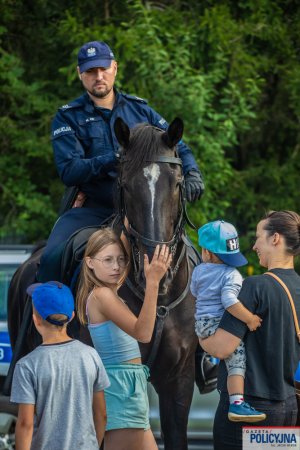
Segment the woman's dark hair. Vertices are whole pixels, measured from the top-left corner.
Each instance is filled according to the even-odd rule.
[[[289,253],[295,256],[300,255],[300,216],[296,212],[285,210],[280,211],[268,211],[263,219],[266,221],[263,226],[263,229],[267,231],[269,236],[274,235],[272,234],[277,233],[284,236],[286,244],[286,248]]]

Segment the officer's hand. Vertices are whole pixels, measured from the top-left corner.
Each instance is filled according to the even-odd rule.
[[[109,154],[101,156],[98,157],[101,164],[101,172],[102,174],[106,174],[116,168],[117,160],[116,155],[113,153],[109,153]]]
[[[186,197],[187,201],[192,202],[193,202],[200,199],[204,191],[204,185],[203,181],[199,172],[195,170],[190,170],[185,176],[185,181]]]

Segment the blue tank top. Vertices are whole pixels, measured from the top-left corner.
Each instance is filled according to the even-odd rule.
[[[100,356],[104,365],[115,364],[120,364],[133,359],[142,357],[137,340],[130,336],[117,326],[114,322],[110,321],[92,324],[89,322],[88,309],[88,301],[86,311],[88,322],[88,327],[94,347]]]

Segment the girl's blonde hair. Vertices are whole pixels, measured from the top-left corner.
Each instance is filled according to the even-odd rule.
[[[107,286],[96,277],[93,270],[89,268],[86,262],[87,257],[93,258],[96,254],[109,245],[117,244],[127,258],[129,257],[122,241],[111,228],[103,228],[92,234],[88,240],[82,263],[82,265],[79,277],[79,282],[76,296],[77,314],[80,324],[87,325],[86,306],[87,298],[91,291],[96,287]],[[118,288],[122,285],[129,271],[129,266],[128,264],[118,284]]]

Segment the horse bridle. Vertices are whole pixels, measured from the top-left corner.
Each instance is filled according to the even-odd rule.
[[[176,252],[178,243],[183,235],[184,227],[187,222],[194,229],[195,227],[189,219],[186,210],[185,188],[183,176],[180,185],[180,213],[172,238],[168,241],[150,239],[139,233],[129,222],[128,229],[124,226],[124,216],[128,218],[126,210],[126,205],[124,201],[124,197],[122,183],[122,172],[119,181],[119,216],[123,233],[131,244],[135,278],[137,276],[138,268],[140,264],[140,253],[138,243],[141,243],[148,247],[154,248],[158,245],[164,245],[168,246],[173,257],[174,257]],[[176,156],[156,156],[155,160],[145,161],[148,163],[160,163],[175,164],[182,167],[182,160]],[[183,259],[185,250],[185,246],[183,246],[182,251],[172,271],[173,278],[174,277]],[[144,294],[141,292],[132,285],[131,288],[138,297],[142,299]],[[131,161],[125,157],[120,159],[121,168],[124,163]]]
[[[121,219],[123,232],[130,243],[133,253],[134,274],[136,275],[140,261],[140,255],[138,243],[141,243],[146,246],[154,248],[158,245],[164,245],[168,246],[173,257],[175,256],[177,245],[182,235],[185,223],[186,209],[182,207],[185,203],[184,192],[184,180],[180,184],[180,206],[181,204],[180,214],[172,238],[168,241],[150,239],[139,232],[129,223],[127,229],[123,224],[125,215],[128,219],[124,198],[122,184],[122,177],[120,177],[119,194],[120,201],[119,202],[120,207],[119,212]],[[175,156],[157,156],[155,160],[147,161],[145,162],[154,163],[164,163],[180,165],[182,168],[182,163],[181,159]],[[130,162],[126,157],[120,161],[123,163]],[[177,264],[175,267],[178,269]],[[175,274],[173,271],[173,277]]]
[[[184,227],[186,223],[195,229],[195,227],[188,217],[186,209],[186,204],[184,178],[183,176],[180,185],[180,211],[179,218],[174,231],[173,236],[169,241],[157,241],[146,237],[139,233],[129,222],[127,230],[124,224],[124,217],[127,217],[122,185],[122,175],[119,179],[119,218],[123,232],[131,244],[132,251],[137,251],[136,255],[132,255],[134,267],[134,274],[136,278],[137,268],[136,256],[138,257],[140,265],[140,253],[136,242],[141,241],[145,246],[153,247],[164,244],[168,246],[174,258],[179,240],[184,237]],[[170,304],[166,306],[162,305],[157,305],[157,317],[153,343],[147,363],[150,369],[156,357],[161,338],[165,320],[170,311],[178,305],[185,297],[189,290],[190,267],[188,262],[188,278],[187,283],[182,293]],[[182,168],[182,160],[176,156],[157,156],[155,160],[145,161],[151,163],[164,163],[180,165]],[[177,261],[172,271],[173,279],[179,268],[181,263],[187,254],[186,248],[188,244],[185,237],[185,241]],[[140,291],[131,281],[128,276],[125,282],[129,289],[142,301],[144,300],[144,292]],[[120,159],[120,163],[129,162],[126,158]]]
[[[148,238],[141,234],[129,223],[129,231],[123,225],[123,231],[127,238],[133,243],[132,236],[138,240],[142,243],[147,246],[154,247],[165,244],[170,248],[176,243],[178,243],[178,238],[181,236],[185,223],[188,223],[192,228],[196,228],[192,223],[188,217],[186,209],[185,189],[184,182],[184,177],[183,180],[180,184],[180,203],[182,207],[180,212],[180,216],[174,231],[172,239],[168,241],[159,241]],[[165,156],[157,156],[155,160],[147,161],[145,162],[152,163],[164,163],[180,165],[182,168],[182,161],[179,157]],[[119,184],[119,199],[120,197],[119,206],[120,204],[119,211],[120,216],[123,220],[126,215],[126,206],[124,202],[123,192],[122,185],[122,179]],[[121,164],[125,162],[129,162],[128,158],[124,158],[120,160]]]

